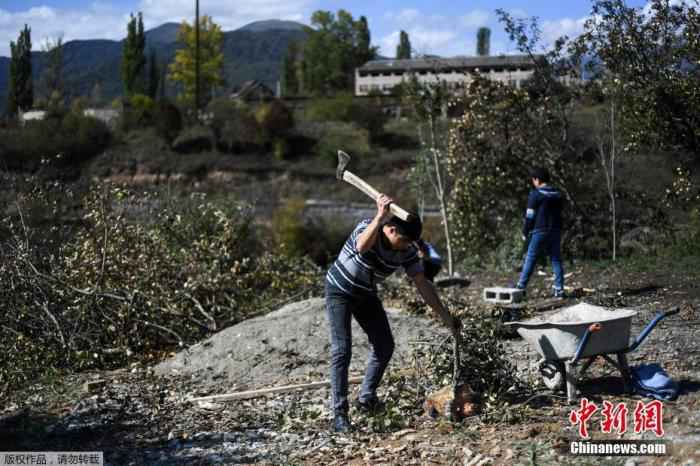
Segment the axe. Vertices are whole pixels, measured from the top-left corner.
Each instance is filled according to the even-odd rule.
[[[374,200],[376,200],[380,193],[370,185],[360,178],[346,169],[347,166],[351,159],[350,155],[341,150],[338,150],[338,164],[336,172],[336,177],[340,180],[344,181],[356,187]],[[391,213],[405,221],[410,221],[413,217],[413,215],[392,202],[389,207]]]

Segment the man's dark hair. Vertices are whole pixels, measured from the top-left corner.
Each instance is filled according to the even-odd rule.
[[[399,234],[408,238],[413,241],[417,241],[421,238],[422,230],[422,223],[418,215],[412,214],[407,222],[396,216],[391,217],[386,223],[386,225],[395,226]]]
[[[534,167],[530,172],[530,177],[538,179],[540,182],[547,183],[550,181],[550,175],[547,169],[543,167]]]

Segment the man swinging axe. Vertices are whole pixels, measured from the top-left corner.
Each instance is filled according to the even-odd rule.
[[[392,198],[380,193],[376,197],[376,214],[374,218],[361,221],[354,229],[345,243],[337,259],[326,274],[326,312],[330,331],[331,351],[331,389],[334,418],[331,430],[338,432],[346,432],[350,430],[348,395],[348,373],[351,357],[351,316],[355,319],[368,337],[371,348],[366,371],[356,407],[364,411],[374,411],[380,404],[376,392],[394,349],[394,341],[386,313],[378,296],[376,286],[399,268],[403,268],[407,275],[411,277],[424,300],[455,334],[459,333],[460,322],[452,317],[439,298],[432,284],[426,278],[416,244],[421,239],[422,227],[420,219],[414,215],[409,215],[405,221],[392,213]]]

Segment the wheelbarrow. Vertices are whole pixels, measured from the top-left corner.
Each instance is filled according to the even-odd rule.
[[[577,397],[577,373],[580,378],[597,358],[601,357],[620,371],[625,385],[625,391],[630,392],[632,388],[631,374],[626,354],[636,350],[661,320],[680,311],[678,307],[658,314],[630,344],[631,320],[638,312],[630,309],[608,310],[602,307],[582,303],[564,309],[552,314],[523,321],[507,322],[503,325],[512,326],[542,357],[539,368],[546,386],[553,390],[563,388],[565,381],[568,402],[575,402]],[[577,364],[583,359],[587,359],[577,372]],[[611,355],[615,355],[617,360],[613,360]]]

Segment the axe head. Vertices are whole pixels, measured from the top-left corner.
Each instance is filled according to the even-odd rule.
[[[351,158],[350,155],[341,150],[338,150],[338,163],[336,172],[336,176],[338,180],[343,180],[343,174]]]

